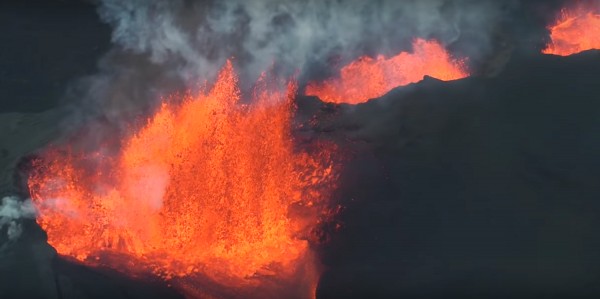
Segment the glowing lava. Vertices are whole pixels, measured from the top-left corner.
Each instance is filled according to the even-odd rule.
[[[370,99],[382,96],[393,88],[422,80],[425,74],[441,80],[451,80],[465,78],[468,74],[465,70],[463,61],[453,59],[439,42],[416,39],[413,43],[413,53],[402,52],[392,58],[386,58],[381,55],[374,59],[370,57],[364,56],[343,67],[338,78],[334,78],[321,83],[311,83],[306,87],[305,94],[316,96],[326,102],[358,104],[365,102]]]
[[[600,15],[598,12],[600,7],[593,7],[591,3],[589,6],[580,5],[570,9],[563,9],[554,24],[549,26],[551,41],[543,51],[546,54],[553,54],[562,56],[566,56],[590,49],[600,49]]]
[[[32,197],[39,210],[38,222],[47,233],[49,243],[62,255],[71,257],[89,265],[101,265],[134,274],[154,273],[189,291],[196,286],[192,296],[203,296],[207,294],[200,286],[206,279],[228,287],[237,288],[256,286],[262,283],[261,276],[293,284],[303,283],[304,298],[313,296],[318,278],[317,268],[309,248],[308,237],[322,219],[336,176],[335,168],[331,160],[333,145],[315,145],[312,151],[300,151],[294,147],[291,135],[292,98],[296,85],[288,83],[286,91],[277,90],[264,75],[257,84],[252,105],[241,105],[236,73],[228,61],[211,90],[201,92],[197,97],[186,97],[181,104],[164,103],[144,127],[124,141],[116,155],[99,150],[91,154],[72,149],[50,150],[34,163],[34,169],[28,182]]]

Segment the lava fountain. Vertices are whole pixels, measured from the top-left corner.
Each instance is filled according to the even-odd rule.
[[[47,150],[35,162],[28,183],[32,198],[39,211],[38,223],[47,233],[49,243],[62,255],[88,265],[112,268],[136,276],[152,273],[161,277],[191,297],[209,298],[230,297],[264,297],[313,298],[319,275],[317,263],[310,249],[311,236],[330,212],[328,202],[336,180],[336,167],[332,161],[335,146],[321,143],[303,151],[296,147],[291,136],[295,83],[287,83],[286,87],[277,89],[265,75],[256,83],[251,104],[242,104],[237,75],[228,61],[211,89],[205,89],[196,96],[186,96],[178,103],[166,101],[141,129],[122,140],[119,150],[114,155],[102,150],[87,152],[68,146]],[[288,292],[294,286],[292,295],[284,295],[273,289],[284,285]],[[268,291],[260,292],[267,285],[272,286]],[[236,289],[228,294],[227,289]]]
[[[568,8],[562,9],[556,21],[549,27],[551,41],[542,52],[546,54],[553,54],[562,56],[566,56],[587,50],[594,49],[600,49],[600,16],[599,12],[600,8],[589,3],[585,5],[581,3],[573,8]]]
[[[435,40],[416,39],[413,43],[413,53],[402,52],[390,58],[386,58],[381,55],[374,58],[363,56],[343,67],[338,78],[333,78],[320,83],[313,82],[308,84],[305,90],[306,95],[316,96],[326,102],[356,104],[365,102],[370,99],[379,97],[396,87],[420,81],[426,75],[442,80],[451,80],[463,78],[468,75],[462,60],[453,59],[443,46]]]

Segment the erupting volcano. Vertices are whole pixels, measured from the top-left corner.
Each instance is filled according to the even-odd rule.
[[[416,39],[413,43],[413,53],[402,52],[392,58],[386,58],[381,55],[376,58],[363,56],[345,66],[341,69],[339,78],[333,78],[321,83],[313,82],[306,87],[305,94],[316,96],[326,102],[356,104],[365,102],[370,99],[382,96],[395,87],[417,82],[423,79],[423,76],[428,75],[441,80],[451,80],[463,78],[469,75],[462,60],[453,59],[439,42],[431,40]]]
[[[230,288],[256,287],[267,277],[303,288],[302,292],[294,291],[295,295],[313,297],[319,273],[309,247],[310,235],[327,214],[328,201],[336,177],[335,166],[331,159],[334,145],[318,144],[305,151],[295,148],[291,134],[292,98],[296,90],[295,83],[288,83],[285,91],[272,87],[274,81],[263,75],[254,88],[252,104],[240,104],[241,94],[237,86],[237,76],[229,61],[219,75],[214,87],[194,97],[187,96],[180,104],[165,102],[140,130],[121,142],[121,148],[115,155],[102,150],[89,153],[69,147],[51,149],[34,162],[34,169],[28,182],[32,198],[39,210],[38,222],[47,233],[49,242],[60,254],[94,266],[100,265],[137,275],[152,272],[183,288],[193,297],[206,295],[194,279],[207,279]],[[193,284],[198,290],[189,290]]]
[[[554,24],[549,27],[551,41],[543,51],[546,54],[553,54],[562,56],[566,56],[587,50],[594,49],[600,49],[600,7],[591,4],[585,5],[581,4],[576,7],[562,10]]]

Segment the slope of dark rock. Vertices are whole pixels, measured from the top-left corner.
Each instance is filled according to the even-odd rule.
[[[494,78],[468,78],[450,83],[428,78],[419,83],[395,89],[381,98],[356,106],[343,105],[330,109],[331,119],[317,125],[315,130],[346,142],[355,159],[346,165],[340,197],[346,207],[341,217],[345,225],[322,254],[329,271],[324,275],[319,288],[319,298],[364,298],[374,296],[412,298],[431,298],[456,296],[484,298],[531,297],[598,297],[600,289],[595,283],[600,275],[597,250],[600,240],[596,230],[598,225],[600,166],[600,90],[596,83],[600,75],[600,51],[590,51],[569,57],[546,56],[542,55],[514,57],[503,72]],[[316,99],[304,98],[308,103]]]

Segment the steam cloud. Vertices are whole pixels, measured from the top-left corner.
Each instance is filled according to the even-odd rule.
[[[0,231],[4,231],[5,227],[8,240],[14,240],[21,235],[22,229],[18,220],[24,218],[34,218],[36,214],[36,210],[31,200],[22,201],[13,196],[3,197],[0,207]]]
[[[99,62],[99,74],[81,80],[71,91],[71,97],[84,100],[83,109],[92,114],[101,115],[111,122],[118,121],[142,114],[160,98],[174,91],[192,89],[205,80],[211,80],[227,58],[235,57],[235,66],[240,73],[243,88],[248,88],[261,72],[272,67],[285,77],[299,71],[301,84],[308,79],[322,79],[336,70],[331,61],[344,64],[362,55],[384,54],[391,55],[410,49],[411,41],[416,37],[433,38],[450,47],[455,54],[475,59],[488,55],[491,51],[494,32],[502,27],[501,23],[508,11],[521,8],[519,1],[470,0],[398,1],[378,0],[372,1],[350,0],[329,1],[313,0],[290,1],[268,0],[251,1],[235,0],[221,1],[99,0],[98,11],[101,19],[113,28],[112,37],[115,47]]]
[[[252,75],[262,71],[275,61],[289,71],[304,70],[307,64],[323,62],[331,55],[357,56],[370,52],[396,52],[414,37],[436,38],[447,45],[459,39],[465,30],[479,30],[475,42],[480,51],[485,51],[488,37],[496,24],[506,2],[500,4],[496,1],[449,1],[445,0],[425,1],[362,1],[358,0],[328,1],[311,0],[297,1],[285,1],[273,0],[251,1],[236,0],[207,2],[140,0],[121,1],[117,0],[103,0],[99,8],[100,17],[114,27],[112,40],[126,49],[139,53],[149,53],[152,62],[160,64],[175,62],[183,79],[193,79],[213,73],[222,64],[224,59],[234,56],[239,59],[243,70]]]

